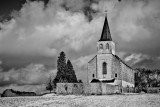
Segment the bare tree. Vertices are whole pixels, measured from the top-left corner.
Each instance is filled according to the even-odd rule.
[[[157,69],[156,72],[156,76],[157,74],[156,79],[156,87],[158,87],[159,80],[160,70]]]
[[[49,90],[50,92],[50,94],[53,89],[54,88],[53,84],[52,80],[53,82],[53,78],[51,74],[50,74],[49,78],[47,82],[46,90]]]

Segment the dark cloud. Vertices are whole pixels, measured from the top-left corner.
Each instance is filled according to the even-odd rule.
[[[59,53],[63,50],[66,54],[68,58],[72,61],[78,78],[81,79],[86,80],[85,76],[87,69],[87,63],[90,59],[96,55],[96,43],[99,39],[102,29],[104,21],[105,11],[107,8],[108,12],[108,19],[110,27],[113,40],[116,42],[116,51],[119,56],[130,65],[135,68],[139,67],[158,68],[160,63],[159,59],[160,53],[159,49],[160,31],[160,14],[159,9],[160,1],[158,0],[151,1],[147,0],[123,0],[119,3],[118,0],[52,0],[44,2],[40,0],[38,1],[29,1],[23,4],[23,6],[19,10],[13,11],[11,13],[12,18],[4,22],[0,23],[0,59],[2,63],[1,65],[4,70],[0,69],[1,75],[1,81],[0,85],[4,87],[8,85],[11,87],[22,87],[23,85],[32,87],[34,87],[30,85],[39,85],[42,80],[41,76],[45,74],[44,78],[47,78],[48,72],[43,72],[38,73],[34,70],[36,66],[29,67],[26,65],[33,63],[38,63],[38,64],[51,66],[55,73],[56,65],[56,61]],[[26,79],[31,75],[32,75],[30,80]],[[34,81],[33,78],[36,74],[37,76]]]
[[[0,3],[0,22],[7,21],[11,20],[13,18],[11,14],[13,11],[19,11],[27,1],[27,0],[1,0]],[[29,1],[35,2],[34,1],[40,2],[44,2],[45,6],[48,4],[49,0],[28,0]]]
[[[159,67],[160,61],[160,59],[158,58],[152,58],[150,59],[145,59],[139,62],[134,65],[136,69],[137,68],[141,68],[152,69],[160,69]]]
[[[49,74],[55,75],[56,74],[52,74],[56,72],[53,70],[48,70],[44,65],[40,64],[31,64],[23,68],[17,69],[12,69],[8,71],[5,72],[5,71],[2,72],[1,70],[0,75],[1,73],[0,80],[0,86],[11,85],[9,84],[25,85],[37,85],[44,84],[46,83],[49,76]]]
[[[140,0],[138,1],[129,1],[123,2],[118,5],[117,6],[117,10],[118,8],[119,12],[114,18],[112,22],[111,28],[113,32],[113,36],[116,41],[117,38],[117,41],[118,47],[121,51],[125,51],[133,53],[133,52],[147,54],[157,56],[159,55],[159,49],[158,51],[160,44],[159,46],[158,40],[160,39],[158,35],[159,35],[159,28],[160,28],[157,20],[158,19],[160,18],[159,15],[159,6],[160,2],[155,0],[156,1],[149,1],[151,2],[145,1]],[[114,34],[115,35],[117,36],[114,37]],[[155,17],[157,18],[156,20]]]
[[[56,63],[57,57],[47,57],[35,55],[31,56],[23,55],[18,55],[4,54],[6,55],[2,54],[1,53],[0,58],[2,61],[3,59],[3,64],[0,64],[0,66],[4,69],[2,70],[7,71],[11,69],[11,68],[18,69],[26,66],[27,65],[31,64],[32,63],[40,63],[46,65],[47,67],[55,69],[56,67]]]
[[[32,1],[44,2],[45,6],[48,4],[49,0],[29,0]]]
[[[84,14],[87,18],[89,22],[93,19],[92,16],[92,14],[96,12],[97,11],[95,11],[91,8],[91,4],[94,2],[91,0],[63,0],[61,4],[59,5],[67,11],[76,12],[83,12]]]

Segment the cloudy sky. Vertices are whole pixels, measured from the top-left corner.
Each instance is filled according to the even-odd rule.
[[[160,0],[1,0],[0,3],[0,92],[7,88],[12,88],[18,90],[35,91],[37,92],[43,89],[40,87],[45,83],[50,73],[51,74],[56,75],[56,63],[59,52],[64,51],[68,60],[69,58],[73,64],[75,70],[78,78],[84,81],[86,80],[87,62],[96,55],[96,43],[100,37],[104,21],[105,11],[108,10],[108,19],[113,40],[116,44],[116,54],[131,66],[135,68],[142,67],[152,69],[156,69],[160,68],[160,4]]]

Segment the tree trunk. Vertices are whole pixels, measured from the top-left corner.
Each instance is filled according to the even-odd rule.
[[[158,82],[157,83],[158,79],[158,75],[156,70],[157,79],[156,77],[156,86],[157,88],[157,84]]]

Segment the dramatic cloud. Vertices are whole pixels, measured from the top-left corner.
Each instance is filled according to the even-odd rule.
[[[16,69],[12,69],[6,72],[2,71],[0,73],[0,86],[4,88],[6,86],[12,86],[10,85],[14,84],[20,87],[21,86],[26,85],[31,86],[33,87],[34,85],[39,86],[37,85],[42,85],[46,84],[50,75],[55,76],[56,74],[56,70],[50,70],[46,69],[46,67],[44,65],[40,64],[31,64],[25,67],[26,68]],[[1,89],[0,91],[2,91]]]
[[[76,51],[81,49],[84,45],[88,45],[92,41],[95,39],[94,37],[97,32],[100,31],[101,25],[103,20],[101,17],[95,19],[90,23],[87,21],[83,13],[74,13],[74,14],[68,11],[66,11],[62,9],[56,10],[56,4],[52,3],[46,8],[44,10],[44,6],[43,2],[27,2],[23,7],[17,15],[17,11],[14,16],[15,18],[5,23],[1,23],[1,27],[2,29],[0,33],[0,53],[3,54],[9,53],[12,54],[33,55],[40,55],[44,56],[53,57],[58,53],[56,52],[64,48],[65,49],[72,49]]]
[[[16,69],[12,69],[7,72],[0,72],[1,75],[0,76],[1,82],[0,80],[0,84],[2,87],[4,83],[5,86],[7,82],[9,84],[13,83],[19,85],[27,84],[25,85],[32,84],[30,85],[37,84],[35,85],[43,84],[49,76],[49,75],[52,71],[54,73],[56,72],[52,70],[48,71],[44,66],[45,65],[39,64],[31,64],[25,67],[26,68]]]
[[[11,87],[15,87],[31,85],[32,88],[34,85],[39,86],[47,77],[50,72],[45,70],[46,65],[53,68],[56,73],[56,62],[58,54],[63,50],[66,54],[67,58],[71,60],[74,66],[78,79],[86,80],[85,76],[87,72],[87,63],[90,59],[96,55],[96,43],[100,37],[104,21],[105,12],[107,8],[107,14],[111,32],[112,37],[116,44],[116,51],[119,56],[130,65],[135,68],[138,67],[159,68],[160,60],[158,59],[160,56],[160,42],[159,44],[160,36],[160,0],[123,0],[119,3],[118,0],[51,0],[46,3],[40,1],[33,1],[35,2],[27,1],[19,11],[13,11],[11,15],[13,18],[8,21],[4,21],[0,23],[0,60],[4,63],[0,63],[1,67],[0,72],[0,81],[1,79],[0,85],[4,87],[7,85]],[[37,66],[33,64],[27,65],[31,63],[39,63],[38,67],[41,71],[37,70]]]
[[[158,30],[160,27],[158,23],[160,23],[158,20],[160,17],[159,15],[160,13],[159,11],[160,7],[159,8],[160,3],[158,0],[150,1],[138,0],[140,1],[128,0],[127,1],[123,0],[125,1],[116,6],[118,7],[117,8],[119,13],[113,18],[114,22],[112,23],[113,27],[113,32],[115,36],[116,34],[116,38],[120,38],[119,42],[118,40],[119,48],[123,51],[127,51],[145,54],[154,55],[159,55],[160,53],[160,51],[156,49],[158,49],[160,45],[159,46],[158,40],[160,39],[159,34],[160,33]],[[146,47],[148,48],[143,48]]]

